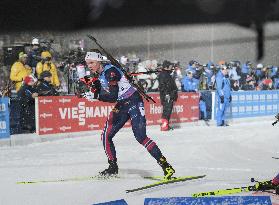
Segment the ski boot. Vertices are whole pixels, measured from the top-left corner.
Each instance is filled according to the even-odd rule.
[[[162,119],[162,123],[160,129],[161,127],[161,131],[169,131],[170,129],[169,125],[169,121],[166,119]]]
[[[172,175],[176,172],[175,171],[171,165],[167,162],[165,157],[161,157],[159,161],[158,162],[158,163],[162,168],[164,172],[164,179],[166,180],[171,179]]]
[[[118,168],[117,161],[115,160],[108,160],[109,166],[108,168],[98,174],[102,175],[100,176],[113,176],[118,174]]]

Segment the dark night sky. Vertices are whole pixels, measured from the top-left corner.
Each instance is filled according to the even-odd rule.
[[[50,1],[42,0],[38,1],[24,0],[1,0],[0,5],[0,27],[2,32],[8,31],[45,30],[74,30],[87,27],[118,27],[125,26],[148,25],[177,24],[185,24],[215,22],[231,22],[247,26],[255,22],[278,20],[278,13],[274,11],[276,0],[187,0],[98,0],[62,0]]]

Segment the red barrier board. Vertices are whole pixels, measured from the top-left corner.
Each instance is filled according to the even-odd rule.
[[[95,130],[99,130],[103,129],[104,124],[110,112],[113,108],[115,104],[102,102],[98,101],[90,102],[85,99],[72,96],[49,96],[47,97],[38,97],[36,100],[36,130],[39,135],[71,132],[75,132]],[[173,108],[173,113],[171,117],[171,123],[189,122],[198,120],[199,116],[199,94],[193,93],[179,93],[179,97]],[[161,115],[163,110],[160,101],[159,94],[149,94],[157,103],[147,102],[145,100],[145,112],[147,121],[147,125],[157,125],[161,123]],[[125,126],[130,126],[130,121],[128,121]]]

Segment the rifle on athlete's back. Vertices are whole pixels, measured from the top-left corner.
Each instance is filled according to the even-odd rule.
[[[151,100],[152,102],[156,103],[154,99],[146,94],[142,87],[140,87],[136,82],[135,84],[134,80],[131,75],[130,76],[117,60],[102,47],[93,36],[89,35],[86,35],[93,41],[94,41],[97,46],[101,49],[103,53],[107,56],[108,60],[110,60],[111,64],[116,66],[117,67],[123,72],[125,76],[132,85],[132,86],[136,88],[140,95],[142,95],[147,101]]]

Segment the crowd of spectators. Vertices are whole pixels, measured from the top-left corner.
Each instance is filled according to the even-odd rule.
[[[183,66],[178,62],[173,62],[173,72],[172,74],[175,79],[178,89],[185,92],[196,92],[199,90],[216,90],[215,80],[216,74],[220,71],[220,67],[223,65],[227,66],[229,72],[227,76],[230,81],[232,91],[249,90],[270,90],[279,89],[279,72],[278,67],[273,65],[253,64],[252,62],[248,61],[242,64],[240,61],[229,61],[231,62],[220,61],[215,65],[212,61],[206,64],[202,64],[192,59],[187,66]],[[155,73],[142,75],[137,76],[139,82],[145,87],[147,87],[146,91],[157,91],[158,89],[156,86],[157,75]],[[156,60],[147,60],[137,64],[137,72],[147,72],[156,70],[160,71],[161,67]]]
[[[230,81],[232,91],[247,90],[271,90],[279,88],[279,71],[277,66],[271,65],[265,65],[261,64],[254,65],[252,62],[248,61],[242,64],[240,61],[234,61],[228,62],[221,61],[217,64],[210,63],[201,65],[196,61],[190,61],[186,69],[187,77],[192,75],[195,80],[198,80],[199,85],[199,89],[215,89],[215,76],[219,71],[221,65],[226,65],[229,70],[228,77]]]
[[[69,86],[70,83],[73,84],[86,75],[90,75],[90,71],[83,62],[84,60],[83,54],[80,49],[65,63],[63,60],[54,62],[50,51],[40,47],[39,39],[32,39],[32,46],[30,51],[26,53],[20,52],[16,61],[11,65],[10,74],[10,78],[16,93],[17,98],[21,105],[20,113],[22,121],[22,129],[32,132],[35,130],[35,108],[35,97],[40,96],[55,96],[60,95],[58,91],[65,80],[61,77],[61,73],[66,75],[68,86],[63,86],[68,88],[68,92],[62,93],[75,94],[74,90],[69,89],[75,86]],[[219,72],[221,67],[226,66],[228,69],[228,74],[226,77],[230,80],[231,91],[262,90],[268,90],[279,89],[279,70],[277,66],[272,65],[254,64],[249,61],[242,63],[239,61],[229,61],[231,62],[220,61],[217,63],[209,62],[205,64],[201,64],[195,60],[191,60],[187,65],[182,65],[176,61],[174,62],[166,61],[170,63],[169,67],[177,89],[183,92],[198,92],[202,90],[216,90],[216,84],[215,79]],[[164,67],[155,59],[142,61],[135,56],[132,59],[122,55],[118,60],[126,71],[133,76],[136,81],[144,88],[146,92],[159,92],[160,89],[158,76]],[[206,106],[201,98],[200,103],[200,109],[204,110],[202,118],[207,119],[206,112]]]

